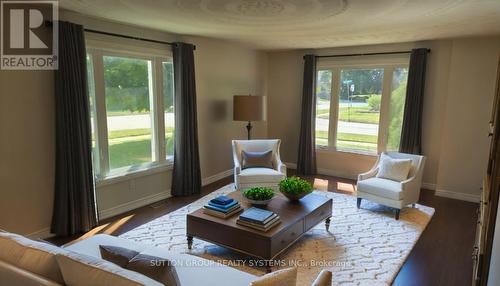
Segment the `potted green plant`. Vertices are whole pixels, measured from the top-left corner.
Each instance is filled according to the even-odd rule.
[[[313,186],[307,181],[297,177],[293,176],[282,180],[279,184],[279,188],[282,193],[290,200],[295,201],[299,200],[308,194],[312,192]]]
[[[255,187],[243,191],[243,196],[249,203],[257,205],[266,205],[271,201],[275,194],[273,189],[269,188],[261,187]]]

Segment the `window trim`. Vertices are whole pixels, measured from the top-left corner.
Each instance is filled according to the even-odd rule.
[[[112,43],[91,40],[87,42],[87,53],[91,56],[94,79],[95,97],[95,103],[94,110],[95,118],[91,119],[95,129],[95,141],[98,158],[94,158],[94,177],[98,186],[104,185],[129,179],[133,177],[142,176],[172,169],[173,165],[173,156],[167,156],[166,152],[165,137],[165,125],[163,99],[163,77],[162,62],[173,62],[173,59],[171,50],[158,50],[149,48],[144,52],[136,51],[137,47],[133,47],[129,50],[117,47]],[[103,58],[104,56],[112,56],[148,60],[151,64],[151,74],[149,86],[150,93],[151,117],[151,147],[152,161],[145,163],[122,167],[111,170],[109,164],[109,151],[107,117],[107,113],[105,101],[104,73]]]
[[[316,78],[319,70],[330,70],[332,74],[330,101],[330,108],[328,134],[328,146],[320,145],[316,145],[316,150],[331,152],[351,153],[364,155],[375,156],[386,150],[389,132],[389,120],[393,73],[396,68],[409,68],[409,56],[399,56],[382,59],[345,59],[337,60],[328,59],[319,61],[316,68]],[[337,148],[337,131],[339,112],[340,82],[341,69],[372,69],[379,68],[384,70],[384,75],[382,83],[382,92],[380,116],[378,124],[377,145],[377,151],[375,152],[345,148]],[[315,81],[318,82],[318,77]]]

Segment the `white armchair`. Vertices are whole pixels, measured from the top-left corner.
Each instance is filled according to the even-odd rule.
[[[419,198],[425,161],[425,156],[394,152],[384,152],[385,155],[395,159],[411,159],[412,161],[410,170],[407,179],[401,182],[376,177],[379,169],[380,156],[375,165],[368,172],[358,175],[357,188],[357,206],[359,209],[363,198],[383,205],[391,207],[396,209],[395,219],[399,219],[400,210],[404,207],[410,204],[414,205],[418,202]]]
[[[279,182],[286,177],[286,166],[281,162],[279,150],[280,148],[280,139],[274,139],[272,140],[233,140],[232,143],[234,167],[234,181],[236,189],[241,190],[257,186],[264,187],[268,187],[278,191],[279,187]],[[249,152],[262,152],[272,150],[273,155],[272,156],[273,168],[242,168],[242,150]]]

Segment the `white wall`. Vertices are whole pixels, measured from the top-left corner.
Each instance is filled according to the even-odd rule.
[[[431,48],[428,60],[424,103],[422,144],[423,152],[428,158],[424,173],[425,188],[438,188],[438,194],[469,200],[478,200],[481,181],[485,171],[488,146],[486,134],[494,91],[497,59],[499,54],[500,36],[406,43],[298,51],[272,52],[268,54],[268,92],[270,96],[270,119],[268,123],[269,136],[283,139],[282,152],[285,161],[295,163],[297,157],[302,86],[303,55],[308,52],[320,55],[406,50],[418,47]],[[318,151],[318,169],[320,173],[353,178],[359,173],[367,170],[374,164],[375,156],[332,151]],[[287,109],[288,113],[277,113],[273,115],[272,110]]]
[[[0,119],[0,133],[2,138],[0,147],[0,176],[1,188],[0,211],[0,228],[19,233],[43,236],[48,234],[52,213],[55,159],[55,125],[53,89],[53,73],[49,71],[2,71],[0,73]],[[180,40],[193,43],[197,46],[195,56],[200,156],[203,182],[207,183],[217,179],[219,174],[228,175],[226,171],[232,168],[230,139],[246,138],[245,122],[236,123],[232,121],[232,95],[237,94],[265,94],[264,80],[266,76],[265,54],[230,42],[198,37],[183,38],[182,36],[89,18],[65,10],[61,14],[61,19],[83,24],[88,28],[167,41],[175,41]],[[171,178],[171,167],[156,170],[146,176],[136,175],[100,184],[97,189],[97,201],[100,214],[106,217],[156,201],[170,196]],[[267,127],[265,122],[255,124],[254,133],[255,138],[266,137]]]

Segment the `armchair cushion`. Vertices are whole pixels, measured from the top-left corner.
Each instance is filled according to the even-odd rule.
[[[269,183],[278,182],[282,180],[285,176],[284,174],[276,170],[268,168],[246,168],[241,171],[239,175],[239,179],[240,183],[244,184],[253,183]]]
[[[369,178],[369,179],[358,181],[357,186],[357,191],[367,193],[378,196],[394,200],[403,200],[403,194],[401,184],[402,183],[391,180],[380,178]]]
[[[376,176],[378,178],[383,178],[399,182],[406,180],[412,166],[412,159],[394,159],[382,153],[380,159],[379,166],[379,170]]]
[[[273,155],[273,151],[271,150],[260,152],[253,152],[242,150],[242,167],[243,169],[250,168],[254,168],[258,167],[265,168],[273,168],[273,161],[272,163]]]

